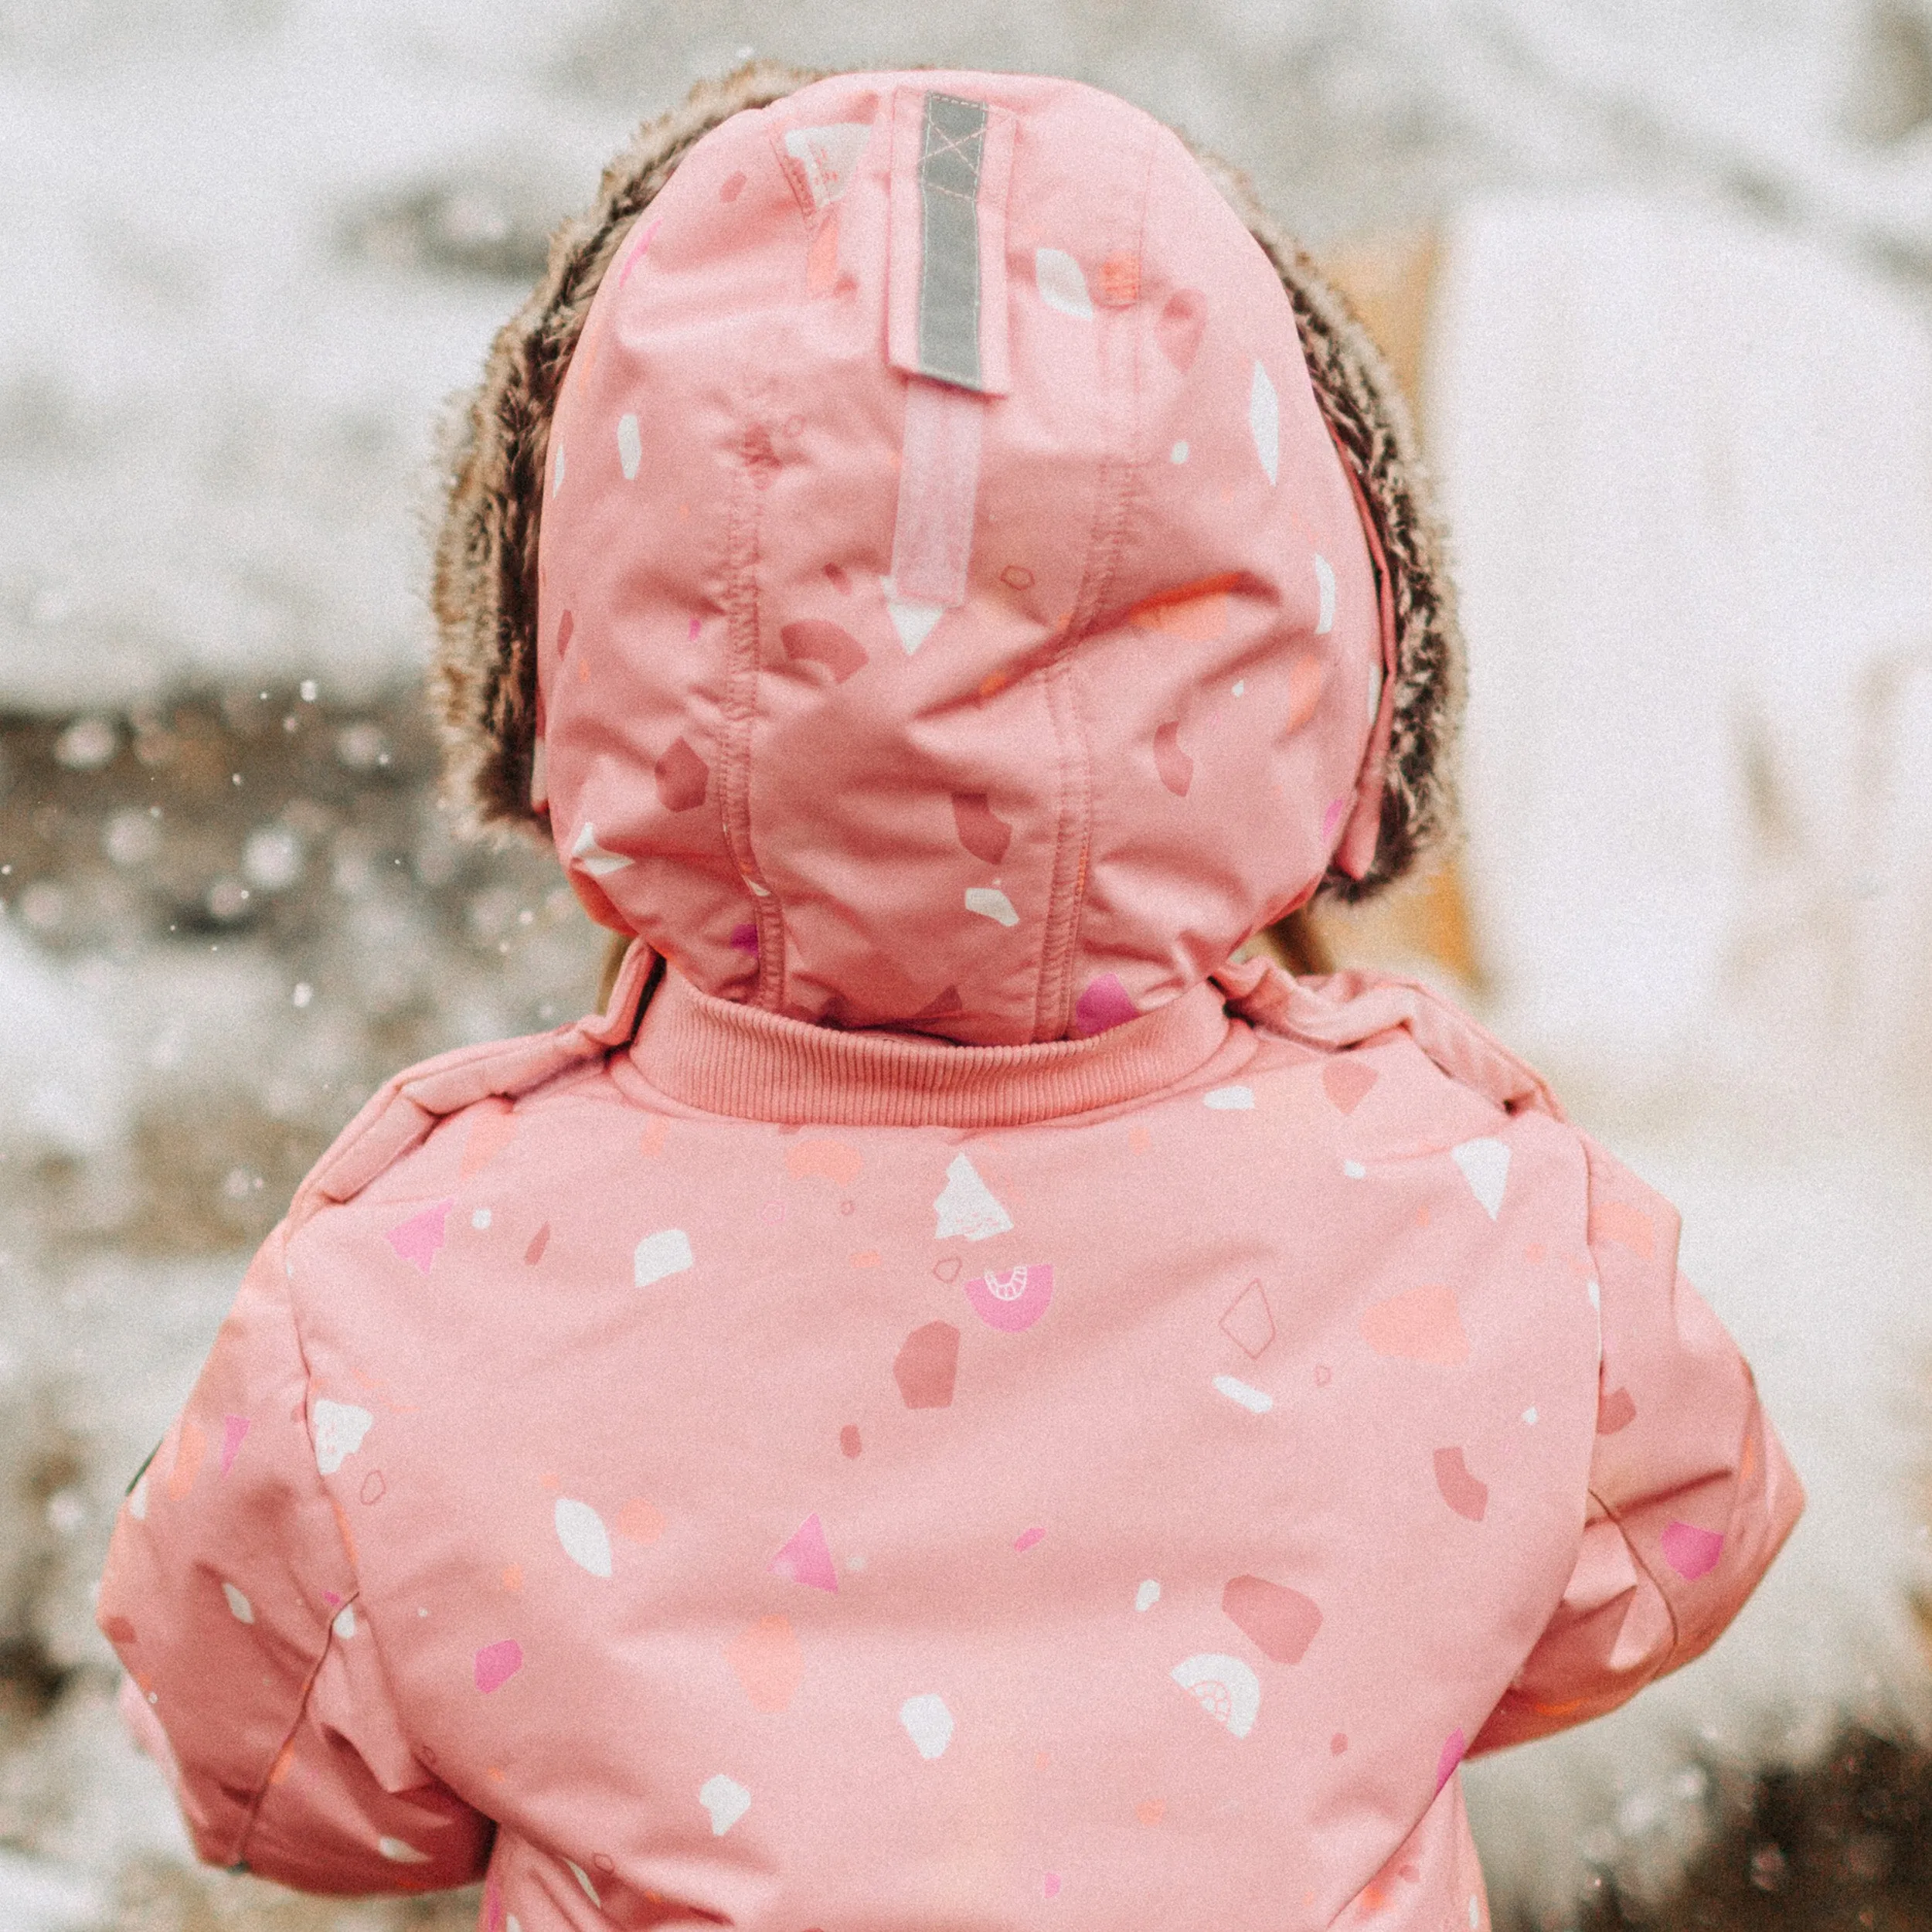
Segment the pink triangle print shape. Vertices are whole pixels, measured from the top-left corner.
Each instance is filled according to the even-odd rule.
[[[773,1573],[792,1581],[835,1594],[838,1588],[838,1580],[818,1514],[811,1514],[776,1554],[770,1566]]]
[[[436,1257],[444,1244],[446,1218],[454,1205],[454,1199],[447,1199],[426,1207],[389,1230],[385,1237],[399,1257],[416,1267],[424,1276],[428,1274]]]

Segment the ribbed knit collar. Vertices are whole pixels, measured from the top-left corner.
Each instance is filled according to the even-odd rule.
[[[668,968],[630,1048],[631,1061],[648,1083],[663,1095],[708,1112],[772,1122],[992,1128],[1015,1125],[1106,1107],[1165,1087],[1201,1067],[1227,1043],[1232,1026],[1220,988],[1209,981],[1149,1013],[1090,1038],[1029,1045],[974,1047],[901,1035],[836,1031],[704,994]]]

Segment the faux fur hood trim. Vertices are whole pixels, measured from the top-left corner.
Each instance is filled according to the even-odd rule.
[[[761,61],[696,87],[682,105],[643,126],[605,169],[594,205],[557,230],[544,277],[494,341],[479,388],[453,405],[444,434],[445,506],[435,542],[433,604],[437,634],[429,685],[444,743],[444,794],[468,830],[548,830],[529,804],[536,717],[538,537],[550,425],[556,399],[599,284],[631,226],[698,140],[735,113],[768,106],[822,75]],[[1270,257],[1293,304],[1318,402],[1362,489],[1392,578],[1397,665],[1378,845],[1373,865],[1359,882],[1332,866],[1321,896],[1353,901],[1369,896],[1412,869],[1420,854],[1444,838],[1453,823],[1451,766],[1463,697],[1461,647],[1440,533],[1407,410],[1386,362],[1337,290],[1260,206],[1244,175],[1196,149],[1196,157]]]

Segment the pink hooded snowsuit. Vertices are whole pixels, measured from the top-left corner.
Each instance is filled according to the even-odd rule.
[[[1485,1926],[1458,1762],[1605,1711],[1713,1641],[1790,1530],[1801,1495],[1733,1344],[1676,1271],[1673,1211],[1563,1119],[1535,1076],[1444,1005],[1406,982],[1347,975],[1302,983],[1230,955],[1337,866],[1359,877],[1372,855],[1389,722],[1391,617],[1349,474],[1323,423],[1281,281],[1199,168],[1158,123],[1086,87],[1023,77],[847,76],[726,121],[686,155],[606,275],[558,404],[543,482],[540,782],[573,883],[603,920],[638,937],[604,1019],[436,1061],[390,1083],[317,1168],[250,1271],[188,1407],[129,1495],[99,1603],[138,1729],[170,1769],[202,1855],[321,1891],[485,1885],[488,1932],[723,1923],[761,1931]]]

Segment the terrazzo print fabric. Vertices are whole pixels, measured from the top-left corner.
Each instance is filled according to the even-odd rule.
[[[826,1032],[664,981],[628,1049],[473,1052],[374,1104],[257,1260],[188,1410],[129,1497],[100,1603],[144,1732],[170,1762],[202,1855],[318,1889],[417,1889],[487,1874],[490,1932],[709,1921],[753,1927],[1483,1926],[1485,1907],[1454,1774],[1464,1751],[1534,1736],[1607,1709],[1713,1639],[1789,1530],[1800,1496],[1733,1345],[1677,1272],[1669,1207],[1549,1110],[1533,1077],[1418,989],[1366,978],[1296,984],[1247,971],[1093,1039],[1013,1050]],[[811,1124],[728,1112],[747,1090],[811,1097]],[[439,1115],[431,1101],[531,1080]]]
[[[647,938],[703,990],[815,1022],[914,1027],[971,1043],[1025,1043],[1099,1032],[1196,985],[1256,929],[1314,890],[1333,854],[1359,876],[1372,859],[1387,733],[1385,614],[1349,481],[1316,406],[1289,301],[1268,259],[1173,134],[1120,101],[1074,83],[1024,77],[940,74],[840,76],[726,121],[696,145],[638,222],[604,279],[557,403],[548,454],[540,548],[539,784],[571,880],[596,917]]]
[[[1533,1073],[1417,987],[1366,977],[1297,982],[1228,954],[1325,871],[1371,857],[1388,711],[1374,566],[1269,266],[1170,137],[1117,102],[1061,83],[964,75],[827,82],[696,146],[607,277],[568,381],[545,479],[546,783],[560,846],[587,903],[638,938],[603,1019],[446,1056],[392,1081],[322,1162],[253,1267],[187,1409],[128,1495],[99,1601],[136,1731],[169,1770],[202,1855],[317,1890],[426,1889],[485,1876],[485,1932],[713,1923],[767,1932],[1355,1925],[1483,1930],[1486,1910],[1456,1775],[1461,1757],[1602,1712],[1710,1643],[1771,1560],[1801,1499],[1734,1348],[1677,1272],[1672,1210],[1563,1121]]]

